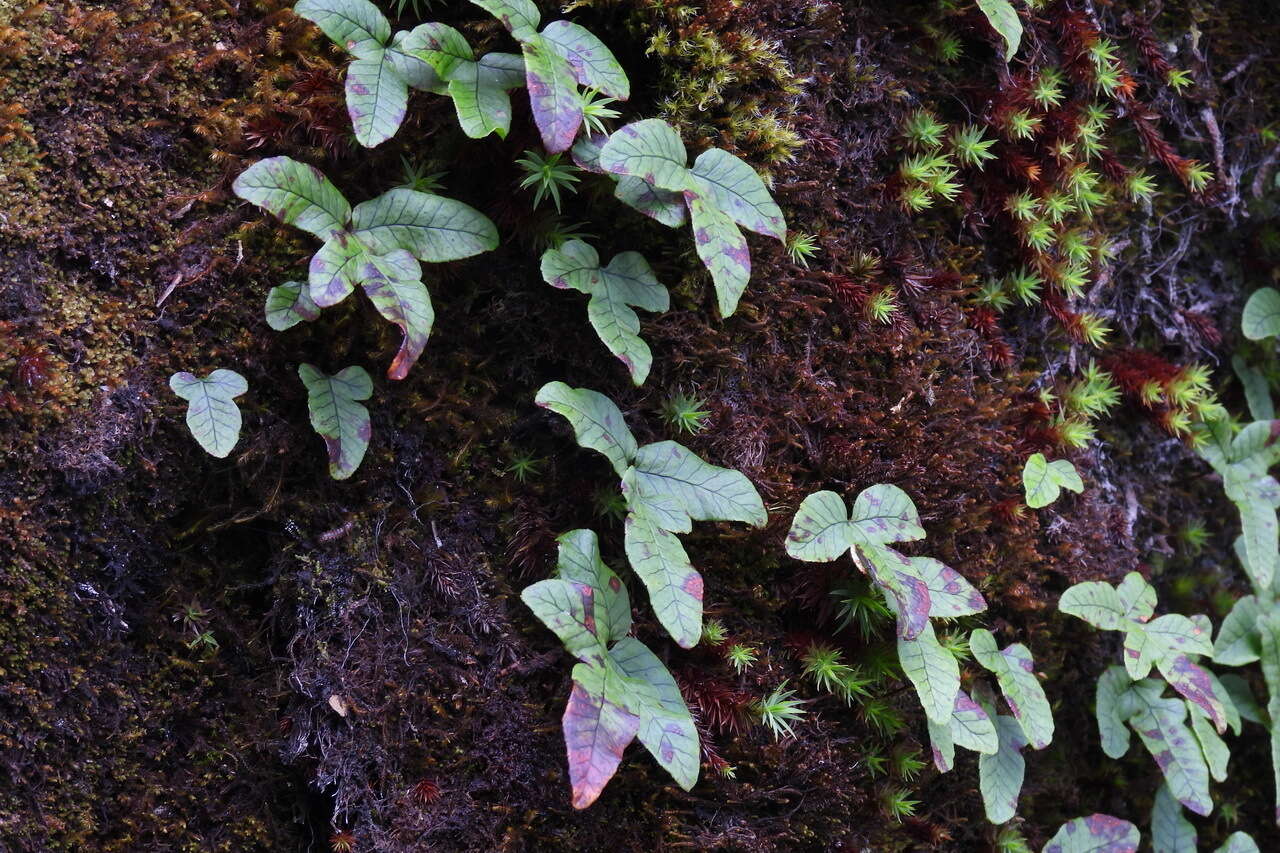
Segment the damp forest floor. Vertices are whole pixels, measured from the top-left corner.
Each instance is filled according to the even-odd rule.
[[[514,158],[538,141],[521,98],[508,139],[465,140],[446,100],[416,93],[398,136],[369,153],[354,147],[342,102],[341,57],[278,0],[0,0],[0,849],[17,851],[484,850],[994,850],[972,760],[946,775],[885,759],[929,750],[921,712],[896,678],[884,682],[874,716],[811,688],[799,659],[810,643],[829,643],[858,665],[884,658],[892,636],[841,628],[836,607],[853,565],[797,563],[781,548],[791,516],[806,493],[894,482],[915,498],[934,555],[978,585],[991,605],[985,623],[1031,647],[1058,722],[1053,745],[1029,756],[1017,827],[1036,850],[1064,819],[1101,811],[1145,824],[1155,784],[1146,756],[1104,760],[1089,709],[1095,679],[1118,652],[1108,639],[1056,613],[1057,596],[1071,583],[1143,571],[1160,588],[1162,607],[1220,617],[1245,586],[1230,557],[1233,512],[1195,454],[1132,398],[1097,423],[1097,439],[1069,452],[1088,488],[1038,512],[1021,508],[1021,464],[1044,440],[1032,433],[1040,392],[1087,362],[1141,349],[1174,364],[1209,364],[1228,408],[1243,407],[1229,374],[1245,297],[1276,274],[1274,167],[1280,20],[1265,2],[1166,3],[1152,24],[1159,47],[1196,76],[1185,95],[1152,100],[1166,139],[1224,176],[1213,192],[1193,195],[1165,175],[1159,202],[1105,220],[1118,254],[1110,279],[1087,296],[1114,331],[1100,351],[1071,338],[1045,310],[1009,309],[994,328],[975,321],[971,303],[1008,239],[972,195],[915,216],[894,195],[903,120],[920,105],[961,123],[1011,83],[979,16],[964,4],[774,0],[587,0],[570,13],[609,43],[634,81],[626,119],[661,115],[679,126],[692,151],[725,146],[767,174],[792,227],[816,234],[821,250],[806,268],[774,242],[752,236],[753,280],[736,315],[723,320],[687,237],[608,206],[608,186],[588,176],[557,219],[520,190]],[[538,387],[557,378],[613,396],[642,441],[674,438],[755,482],[772,514],[765,529],[706,523],[684,540],[706,583],[706,611],[760,659],[740,675],[713,645],[680,651],[640,607],[636,630],[668,663],[698,715],[706,753],[699,785],[684,793],[636,746],[594,807],[571,809],[559,722],[569,684],[569,659],[518,600],[519,590],[553,571],[556,535],[579,526],[598,530],[607,562],[621,563],[621,524],[609,514],[611,472],[532,402]],[[404,382],[375,379],[372,447],[353,479],[330,481],[296,364],[384,366],[399,344],[393,329],[354,299],[283,335],[268,329],[260,310],[268,287],[305,276],[309,238],[271,222],[230,195],[230,180],[254,159],[281,153],[319,165],[356,202],[401,183],[406,160],[498,224],[499,250],[428,271],[437,322],[424,356]],[[672,310],[643,318],[655,369],[638,390],[590,332],[579,300],[542,282],[536,260],[546,242],[569,227],[594,235],[604,254],[640,248],[672,293]],[[229,366],[249,378],[242,441],[225,461],[205,456],[186,431],[169,374]],[[1276,850],[1263,735],[1246,732],[1222,794],[1237,816],[1196,821],[1206,843],[1242,827]],[[511,49],[495,25],[467,3],[405,3],[399,26],[446,20],[486,49]],[[775,741],[748,706],[787,679],[808,703],[793,737]],[[1125,45],[1158,4],[1073,4]],[[662,418],[663,401],[679,391],[706,401],[708,428],[680,438]],[[1028,22],[1027,56],[1049,49],[1057,16]],[[864,309],[879,287],[892,287],[899,310],[883,324]],[[900,788],[919,805],[898,820],[883,805]],[[955,35],[962,54],[942,59],[940,27]],[[1211,534],[1192,549],[1180,532],[1198,523]],[[510,469],[524,455],[539,461],[529,478]],[[1129,161],[1143,159],[1133,140],[1116,144]]]

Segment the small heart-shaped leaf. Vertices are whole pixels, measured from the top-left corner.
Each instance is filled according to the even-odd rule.
[[[242,423],[242,416],[234,399],[248,391],[247,381],[237,372],[226,369],[216,369],[203,379],[188,372],[179,372],[172,375],[169,384],[174,393],[188,401],[186,420],[189,431],[206,452],[217,458],[225,458],[237,443]]]
[[[312,427],[324,440],[329,454],[329,469],[331,477],[338,480],[349,478],[359,466],[367,449],[371,436],[371,425],[368,409],[359,402],[372,396],[373,386],[368,374],[362,367],[350,366],[331,376],[311,365],[305,363],[299,366],[298,373],[308,392],[308,405]]]
[[[1068,460],[1056,460],[1051,463],[1047,462],[1043,454],[1035,452],[1026,462],[1023,472],[1023,481],[1027,506],[1034,508],[1042,508],[1056,501],[1062,487],[1077,493],[1083,492],[1083,484],[1074,466]]]

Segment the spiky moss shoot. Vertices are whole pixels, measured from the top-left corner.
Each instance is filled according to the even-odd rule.
[[[430,172],[424,161],[417,159],[410,159],[402,155],[400,159],[402,168],[400,187],[426,193],[436,193],[444,188],[443,179],[448,172],[442,171]]]
[[[906,728],[906,722],[900,711],[887,699],[883,697],[875,697],[860,704],[859,715],[867,725],[874,729],[881,735],[887,737],[893,737]]]
[[[592,498],[593,508],[596,517],[614,521],[621,522],[625,519],[627,511],[627,505],[625,497],[613,486],[606,486],[597,489]]]
[[[792,724],[800,721],[807,713],[804,708],[805,700],[795,699],[795,690],[786,687],[788,683],[785,679],[774,691],[754,703],[754,709],[759,717],[761,724],[771,731],[776,741],[782,737],[795,738],[795,733]]]
[[[925,185],[931,193],[949,202],[954,201],[961,191],[961,184],[955,180],[957,176],[957,171],[953,169],[940,169],[935,172],[926,180]]]
[[[899,168],[899,172],[904,181],[918,183],[927,183],[936,175],[951,168],[951,162],[946,154],[940,152],[916,154],[904,159]]]
[[[1171,69],[1166,76],[1166,83],[1180,95],[1183,93],[1183,90],[1191,86],[1193,82],[1190,71],[1182,69]]]
[[[1052,158],[1060,164],[1068,163],[1075,159],[1075,149],[1074,145],[1071,141],[1064,138],[1054,141],[1049,147],[1049,153]]]
[[[963,56],[963,44],[959,38],[950,32],[935,35],[935,54],[938,60],[944,64],[956,64]]]
[[[1064,416],[1060,415],[1051,420],[1050,427],[1058,442],[1062,446],[1080,449],[1087,447],[1094,439],[1096,434],[1092,425],[1086,420],[1077,416]]]
[[[613,98],[604,96],[596,89],[588,89],[581,94],[583,121],[586,133],[605,134],[609,133],[607,122],[620,116],[619,112],[609,106],[617,101]]]
[[[1063,92],[1064,78],[1060,70],[1053,68],[1046,68],[1041,71],[1031,86],[1030,96],[1043,111],[1061,105],[1063,98]]]
[[[830,693],[840,693],[843,680],[852,675],[854,670],[842,661],[842,654],[838,649],[822,644],[814,644],[809,646],[802,656],[803,674],[811,678],[817,688]]]
[[[973,299],[976,304],[986,306],[997,312],[1001,313],[1012,304],[1012,299],[1001,282],[994,279],[988,279],[984,285],[974,294]]]
[[[872,746],[870,751],[862,756],[861,761],[873,779],[883,775],[887,772],[888,764],[888,756],[879,750],[879,744]]]
[[[1177,536],[1180,543],[1193,555],[1199,555],[1207,544],[1210,538],[1210,532],[1202,519],[1194,519],[1186,523],[1178,529]]]
[[[1021,237],[1025,245],[1034,250],[1041,253],[1047,252],[1052,246],[1056,237],[1055,229],[1048,220],[1037,219],[1025,223],[1021,231]]]
[[[809,269],[809,261],[817,255],[819,251],[818,240],[817,236],[809,233],[801,232],[788,232],[785,247],[791,262],[804,268]]]
[[[728,662],[739,675],[758,661],[758,652],[754,647],[744,644],[736,643],[729,646],[725,652],[725,657]]]
[[[911,114],[907,119],[903,129],[903,135],[911,147],[918,149],[935,149],[941,146],[947,130],[947,125],[939,121],[926,110],[920,109]]]
[[[1092,358],[1079,378],[1068,384],[1062,395],[1063,409],[1069,414],[1078,414],[1091,419],[1104,415],[1120,402],[1121,394],[1110,373],[1100,368]]]
[[[562,163],[563,155],[558,153],[544,156],[533,150],[526,150],[523,157],[519,158],[514,162],[527,174],[518,183],[521,189],[534,188],[534,207],[539,206],[544,198],[550,197],[558,214],[561,210],[561,191],[577,193],[574,185],[580,182],[578,175],[579,169],[571,163]]]
[[[1087,47],[1088,56],[1097,71],[1118,61],[1117,46],[1109,39],[1104,37],[1098,39]]]
[[[1096,69],[1094,81],[1095,91],[1103,93],[1110,97],[1115,97],[1124,85],[1124,77],[1119,66],[1113,63],[1109,63]]]
[[[709,645],[718,646],[724,643],[727,637],[727,630],[721,620],[710,618],[704,621],[702,633],[702,640]]]
[[[1017,141],[1024,141],[1032,139],[1038,131],[1042,123],[1041,118],[1030,115],[1027,110],[1017,110],[1008,114],[1005,120],[1003,130],[1010,139]]]
[[[1213,173],[1206,164],[1191,160],[1187,165],[1183,174],[1184,181],[1192,192],[1202,192],[1213,179]]]
[[[934,200],[928,189],[920,184],[903,187],[900,196],[901,202],[906,209],[914,214],[932,207]]]
[[[911,782],[916,780],[927,763],[919,750],[913,747],[899,747],[893,751],[891,758],[891,765],[893,774],[904,781]]]
[[[912,793],[909,789],[893,786],[889,786],[882,789],[879,799],[885,814],[900,824],[904,818],[914,816],[921,803],[912,797]]]
[[[947,650],[953,657],[962,662],[967,660],[971,657],[971,653],[967,636],[963,631],[943,632],[938,638],[940,646]]]
[[[1169,399],[1175,406],[1186,408],[1203,398],[1211,389],[1211,371],[1204,365],[1196,363],[1182,368],[1178,373],[1168,384],[1167,390]]]
[[[1077,298],[1081,296],[1088,282],[1089,268],[1079,263],[1067,262],[1055,266],[1052,273],[1054,282],[1069,298]]]
[[[1072,199],[1068,194],[1058,191],[1052,191],[1047,193],[1040,199],[1039,208],[1047,220],[1056,225],[1060,223],[1077,209]]]
[[[1106,343],[1107,338],[1112,330],[1101,316],[1090,312],[1082,312],[1078,317],[1077,323],[1079,340],[1095,348],[1102,348]]]
[[[952,156],[963,166],[970,166],[983,169],[986,161],[995,159],[996,155],[990,150],[996,140],[985,138],[982,129],[975,125],[967,124],[952,134],[951,143]]]
[[[837,598],[838,631],[854,626],[864,643],[871,640],[880,633],[889,622],[891,613],[883,599],[875,589],[865,582],[855,581],[836,589],[831,594]]]
[[[1157,405],[1164,399],[1165,389],[1163,383],[1153,379],[1148,379],[1139,386],[1138,395],[1141,402],[1149,407]]]
[[[897,299],[896,293],[892,287],[888,286],[870,296],[866,303],[865,310],[869,319],[885,325],[892,323],[895,316],[900,309]]]
[[[997,830],[995,841],[995,846],[998,853],[1034,853],[1032,848],[1017,828],[1011,825],[1004,825]]]
[[[1006,280],[1006,289],[1024,305],[1031,305],[1040,301],[1040,295],[1039,291],[1044,282],[1042,277],[1029,269],[1023,267],[1015,272],[1010,274]]]
[[[697,434],[705,428],[711,415],[710,411],[705,408],[706,401],[687,393],[679,392],[667,398],[662,407],[662,416],[665,422],[678,433]]]
[[[1124,185],[1124,191],[1133,202],[1148,202],[1153,199],[1156,191],[1155,179],[1143,171],[1139,171],[1130,174],[1126,179]]]
[[[511,455],[509,465],[504,469],[504,473],[512,475],[521,484],[539,475],[543,462],[531,453],[519,452]]]
[[[1039,203],[1030,193],[1020,192],[1009,196],[1005,201],[1004,206],[1005,211],[1015,220],[1022,223],[1027,223],[1036,219],[1039,215],[1040,207]]]

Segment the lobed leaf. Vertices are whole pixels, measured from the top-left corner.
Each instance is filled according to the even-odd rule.
[[[1087,817],[1076,818],[1062,825],[1043,849],[1042,853],[1136,853],[1140,841],[1140,834],[1136,826],[1126,821],[1106,815],[1096,813]]]
[[[345,83],[346,105],[357,141],[364,147],[372,148],[393,137],[405,118],[408,99],[408,85],[396,70],[396,64],[387,51],[376,51],[365,57],[355,59],[348,65]]]
[[[623,101],[629,99],[630,89],[627,75],[610,50],[592,33],[575,23],[561,20],[548,24],[540,33],[550,48],[568,63],[577,82],[585,87],[595,89],[610,97]]]
[[[1212,656],[1215,663],[1231,666],[1243,666],[1258,660],[1261,652],[1261,638],[1257,628],[1257,620],[1263,611],[1255,596],[1250,595],[1238,599],[1223,621],[1213,648]]]
[[[621,639],[630,631],[631,613],[628,591],[619,578],[601,559],[597,536],[592,530],[576,528],[557,537],[558,547],[557,572],[560,578],[589,586],[593,589],[594,609],[592,614],[593,630],[606,645]]]
[[[1000,749],[1000,741],[996,726],[991,717],[985,709],[962,689],[957,694],[949,729],[953,743],[982,754],[995,754]]]
[[[237,196],[258,206],[285,222],[326,240],[343,231],[352,211],[348,202],[331,182],[317,169],[288,157],[280,156],[260,160],[240,174],[233,183],[233,190]]]
[[[1200,706],[1190,701],[1186,701],[1191,728],[1208,767],[1211,778],[1219,782],[1225,781],[1227,777],[1227,769],[1230,756],[1229,748],[1219,735],[1208,716]]]
[[[1061,487],[1080,494],[1083,489],[1083,484],[1074,466],[1068,460],[1056,460],[1051,463],[1047,462],[1043,454],[1035,453],[1030,456],[1024,466],[1022,475],[1027,507],[1040,508],[1052,504],[1059,496]]]
[[[609,696],[626,693],[620,682],[621,677],[610,668],[578,664],[573,671],[573,687],[563,716],[562,725],[566,746],[573,806],[578,809],[586,808],[594,802],[615,772],[627,746],[634,739],[640,728],[640,718]]]
[[[683,789],[690,790],[697,781],[700,764],[700,740],[692,717],[676,682],[662,662],[645,646],[633,637],[624,637],[610,651],[610,658],[617,667],[630,678],[645,684],[650,690],[638,691],[633,688],[631,709],[639,716],[638,738],[649,752]]]
[[[876,484],[861,491],[854,503],[850,525],[852,542],[857,544],[876,545],[921,539],[925,537],[925,532],[921,525],[916,507],[907,493],[897,486],[890,484]]]
[[[744,161],[723,150],[712,148],[699,155],[691,169],[692,187],[697,193],[744,228],[783,241],[786,236],[786,224],[781,210],[773,199],[760,176]]]
[[[686,205],[683,196],[674,192],[657,188],[638,177],[625,175],[618,178],[614,194],[617,199],[641,213],[669,227],[679,227],[685,224],[688,218]]]
[[[475,61],[474,53],[463,35],[453,27],[440,23],[430,22],[422,24],[405,34],[399,43],[400,48],[427,63],[441,80],[450,80],[458,69]]]
[[[364,244],[347,232],[336,232],[310,259],[308,277],[308,292],[313,302],[321,308],[337,304],[346,298],[360,282],[369,256]]]
[[[477,210],[460,202],[440,196],[404,188],[397,188],[357,206],[351,214],[354,235],[378,254],[387,254],[398,249],[406,251],[422,261],[441,262],[466,258],[496,248],[498,241],[497,230],[491,221]]]
[[[471,0],[471,2],[488,12],[504,24],[516,39],[522,41],[535,34],[540,20],[540,13],[532,0]]]
[[[638,446],[617,406],[607,397],[589,389],[576,389],[558,381],[544,384],[535,398],[536,404],[559,414],[569,421],[579,446],[597,451],[606,457],[620,477],[625,474],[638,451]]]
[[[986,608],[986,602],[979,592],[955,570],[933,558],[925,557],[910,557],[908,561],[917,577],[923,581],[929,591],[929,617],[951,619],[983,612]]]
[[[400,328],[403,336],[402,343],[387,372],[388,379],[403,380],[423,352],[433,326],[434,312],[429,293],[419,278],[395,278],[384,275],[375,278],[365,278],[364,289],[377,311],[388,321]],[[417,266],[417,262],[406,252],[400,251],[400,255]]]
[[[625,550],[630,564],[648,590],[651,606],[660,623],[682,648],[693,648],[700,639],[702,627],[703,580],[700,574],[693,568],[683,547],[675,535],[656,524],[646,514],[628,513],[624,527]]]
[[[248,383],[240,373],[226,369],[215,369],[202,379],[189,372],[176,372],[170,378],[169,385],[173,392],[188,402],[186,424],[192,435],[205,451],[216,458],[225,458],[237,444],[242,424],[241,412],[233,399],[248,391]]]
[[[542,137],[544,147],[548,153],[563,152],[571,147],[583,121],[583,102],[575,81],[572,68],[542,36],[534,35],[523,43],[523,53],[528,91],[533,115]]]
[[[1122,630],[1130,621],[1127,615],[1127,609],[1114,587],[1104,582],[1082,582],[1074,585],[1063,593],[1059,601],[1059,611],[1082,619],[1094,627],[1103,630]]]
[[[673,441],[662,441],[641,446],[634,457],[632,476],[624,481],[623,490],[630,506],[667,506],[672,502],[690,519],[702,521],[742,521],[761,528],[768,521],[761,497],[742,472],[709,464],[683,446]],[[682,533],[688,529],[687,523],[667,528]],[[660,513],[650,516],[656,520],[662,517]]]
[[[987,818],[992,824],[1002,824],[1012,819],[1016,814],[1018,801],[1025,775],[1025,762],[1020,750],[1027,745],[1022,730],[1013,718],[1003,715],[996,715],[995,726],[998,737],[998,750],[992,754],[980,754],[978,759],[979,775],[979,785]]]
[[[269,290],[265,306],[265,318],[267,323],[273,330],[284,331],[302,322],[312,321],[320,317],[320,309],[311,298],[308,285],[300,282],[290,281]]]
[[[1132,692],[1137,701],[1137,711],[1128,721],[1160,768],[1172,795],[1187,808],[1200,815],[1208,815],[1212,810],[1213,804],[1209,794],[1209,770],[1199,744],[1186,724],[1187,710],[1183,701],[1161,697],[1163,683],[1150,679],[1134,684]]]
[[[605,664],[607,638],[600,633],[597,615],[600,606],[592,585],[573,580],[552,578],[535,583],[521,591],[521,599],[544,625],[555,633],[567,650],[584,663]]]
[[[598,160],[600,167],[613,175],[637,177],[655,188],[679,193],[691,188],[692,184],[687,164],[688,158],[683,142],[672,127],[660,119],[646,119],[625,125],[614,132],[600,150]]]
[[[910,560],[891,548],[877,546],[854,546],[855,562],[866,571],[875,585],[884,592],[888,604],[897,617],[897,633],[900,638],[909,639],[917,637],[928,626],[931,609],[931,599],[928,585],[917,573]]]
[[[711,275],[717,294],[718,306],[723,317],[732,316],[750,279],[751,271],[751,260],[746,240],[729,216],[704,199],[687,191],[685,196],[690,214],[697,254]]]
[[[1118,666],[1111,666],[1099,677],[1096,687],[1095,712],[1103,751],[1109,758],[1118,759],[1127,754],[1130,744],[1130,734],[1125,722],[1136,711],[1131,694],[1131,681],[1124,669]]]
[[[504,140],[509,131],[512,117],[512,108],[509,94],[509,62],[496,63],[496,58],[506,54],[488,54],[478,62],[468,63],[458,70],[448,82],[447,91],[454,103],[460,126],[469,138],[482,138],[494,132]],[[523,61],[514,56],[522,71]]]
[[[1036,749],[1042,749],[1051,742],[1054,731],[1054,722],[1050,705],[1035,674],[1032,656],[1023,644],[1012,644],[1001,651],[991,631],[979,628],[970,633],[970,648],[976,661],[995,676],[1012,714],[1024,733],[1026,741]]]
[[[294,14],[313,22],[335,43],[357,57],[363,57],[381,49],[391,36],[391,25],[380,10],[370,0],[300,0],[293,8]]]
[[[904,673],[914,686],[927,717],[939,725],[949,725],[960,686],[958,663],[953,655],[938,643],[932,627],[927,622],[918,636],[910,639],[899,636],[897,642],[898,656]]]
[[[350,366],[331,376],[305,362],[299,366],[298,373],[308,392],[308,408],[313,429],[324,439],[329,457],[329,470],[332,478],[340,480],[350,477],[362,462],[371,437],[371,425],[368,409],[359,402],[372,396],[373,386],[368,374],[362,367]]]
[[[1166,784],[1162,784],[1157,790],[1154,800],[1151,821],[1153,853],[1197,853],[1197,836],[1194,826],[1185,818],[1181,806],[1170,792]]]

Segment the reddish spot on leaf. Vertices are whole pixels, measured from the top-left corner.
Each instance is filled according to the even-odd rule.
[[[682,585],[682,589],[687,593],[700,601],[703,599],[704,589],[703,579],[699,573],[694,572],[687,576]]]

